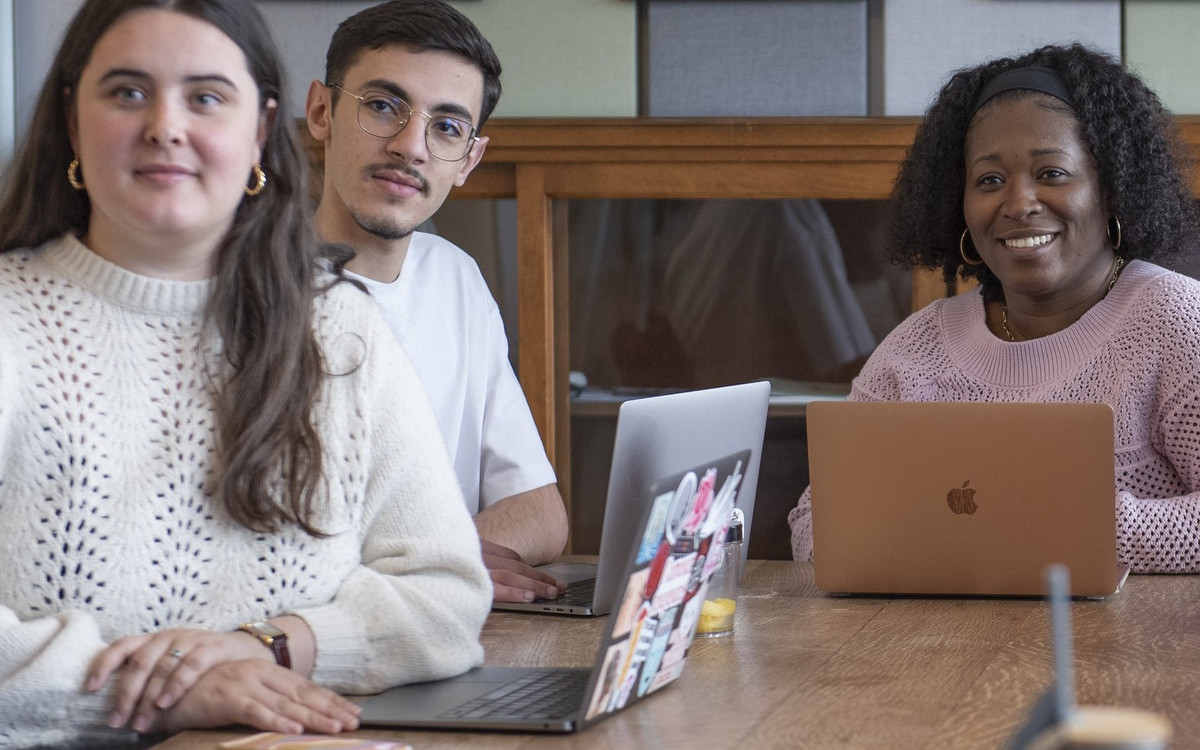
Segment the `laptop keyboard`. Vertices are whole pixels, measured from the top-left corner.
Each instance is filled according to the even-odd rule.
[[[465,703],[443,714],[438,718],[500,718],[553,719],[565,717],[577,711],[580,707],[583,693],[591,673],[586,670],[542,670],[530,674]]]
[[[593,603],[595,591],[595,579],[591,578],[574,582],[568,584],[564,592],[554,599],[536,599],[537,602],[551,602],[558,604],[586,607]]]

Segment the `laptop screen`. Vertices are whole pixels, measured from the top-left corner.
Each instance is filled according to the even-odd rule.
[[[638,545],[631,550],[624,579],[625,585],[611,618],[604,646],[602,666],[593,673],[585,719],[588,723],[625,707],[675,680],[680,674],[696,628],[708,583],[717,565],[751,452],[746,450],[655,482],[641,522]]]

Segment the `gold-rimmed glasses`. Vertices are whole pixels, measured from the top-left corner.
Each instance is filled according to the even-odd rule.
[[[404,100],[388,93],[370,89],[359,96],[337,84],[325,84],[331,88],[335,88],[358,101],[357,120],[360,127],[365,133],[382,138],[391,138],[403,131],[414,114],[423,115],[428,121],[424,137],[429,154],[441,160],[455,162],[465,158],[478,140],[477,131],[469,121],[446,115],[433,115],[413,108]]]

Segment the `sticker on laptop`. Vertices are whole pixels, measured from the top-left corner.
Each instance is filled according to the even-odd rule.
[[[678,678],[696,627],[707,584],[714,571],[727,534],[748,453],[743,453],[722,468],[719,461],[705,469],[686,473],[654,496],[649,513],[649,519],[633,559],[635,567],[615,612],[611,636],[615,641],[608,650],[601,678],[597,682],[588,704],[587,719],[618,710]]]

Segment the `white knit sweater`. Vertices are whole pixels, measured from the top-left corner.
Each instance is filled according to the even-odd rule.
[[[1137,572],[1200,572],[1200,282],[1136,260],[1126,268],[1109,294],[1070,327],[1049,336],[1017,343],[1002,341],[987,328],[983,301],[978,290],[935,302],[908,318],[881,343],[853,383],[851,400],[928,401],[1093,402],[1109,404],[1115,412],[1116,488],[1118,558]],[[809,490],[790,514],[793,554],[799,559],[810,559],[812,548]]]
[[[0,254],[0,646],[0,747],[129,741],[133,734],[105,729],[111,693],[83,694],[81,687],[88,664],[106,644],[121,636],[179,627],[232,631],[249,619],[295,613],[311,626],[317,646],[314,681],[341,692],[373,692],[398,683],[451,676],[482,662],[478,633],[490,607],[491,589],[476,537],[427,402],[412,368],[368,296],[342,283],[316,301],[317,329],[329,377],[314,415],[323,442],[325,475],[317,524],[332,535],[318,540],[295,528],[271,535],[251,532],[234,522],[211,492],[214,412],[202,371],[216,360],[199,352],[202,317],[211,282],[171,282],[134,275],[100,258],[71,236],[34,250]]]

